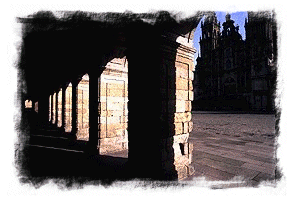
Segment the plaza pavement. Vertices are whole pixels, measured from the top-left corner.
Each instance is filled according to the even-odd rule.
[[[203,178],[207,181],[223,181],[228,182],[235,179],[242,180],[242,184],[238,186],[257,185],[262,181],[269,181],[274,183],[278,175],[278,170],[276,174],[277,161],[276,152],[277,139],[275,135],[275,116],[270,114],[238,114],[202,112],[193,112],[193,130],[190,134],[189,138],[189,142],[193,144],[192,163],[194,170],[194,174],[181,181],[191,182]],[[36,148],[44,146],[52,146],[55,151],[64,146],[70,147],[70,151],[77,153],[82,152],[85,147],[84,142],[75,142],[62,138],[58,137],[56,142],[51,130],[49,140],[43,136],[35,136],[31,138],[31,148]],[[105,158],[121,159],[121,162],[125,162],[128,156],[128,150],[107,154]]]
[[[250,185],[254,186],[263,181],[269,181],[274,183],[278,177],[277,165],[276,149],[277,139],[275,135],[275,116],[270,114],[238,114],[220,113],[198,112],[193,112],[193,131],[190,133],[189,142],[193,144],[193,155],[192,162],[195,172],[192,176],[185,179],[185,181],[199,180],[199,177],[203,178],[208,181],[223,181],[230,182],[234,180],[242,180],[242,186]]]

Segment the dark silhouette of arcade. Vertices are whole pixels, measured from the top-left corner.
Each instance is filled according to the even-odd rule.
[[[19,69],[19,99],[22,111],[21,132],[22,136],[28,140],[28,145],[24,145],[23,152],[22,172],[30,179],[38,177],[88,177],[100,179],[139,178],[147,178],[163,180],[172,180],[181,179],[193,173],[190,166],[192,146],[187,141],[189,133],[192,129],[191,112],[191,102],[193,98],[193,90],[192,86],[194,63],[193,33],[203,13],[198,13],[193,17],[178,20],[168,12],[161,12],[146,14],[120,13],[109,13],[59,12],[55,13],[42,11],[28,17],[19,19],[23,26],[23,41]],[[128,121],[127,125],[128,137],[128,159],[101,155],[101,125],[102,121],[101,108],[101,83],[100,79],[108,63],[116,60],[128,62]],[[88,130],[88,141],[77,140],[78,124],[78,116],[80,100],[77,87],[86,74],[88,78]],[[25,109],[25,100],[31,100],[37,109]],[[66,120],[69,115],[71,122],[71,131],[66,132]],[[40,148],[50,143],[52,148]],[[62,147],[67,147],[67,151],[61,151]],[[34,135],[43,135],[44,137],[34,137]],[[66,97],[69,86],[71,90]],[[71,99],[67,106],[67,98]]]

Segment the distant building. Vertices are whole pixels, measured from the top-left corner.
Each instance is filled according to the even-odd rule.
[[[223,28],[222,33],[220,30],[220,25],[214,13],[206,17],[203,24],[201,22],[202,36],[200,39],[200,50],[201,54],[197,59],[197,65],[195,71],[194,90],[195,92],[193,106],[193,110],[233,110],[274,111],[274,96],[276,77],[276,58],[277,54],[276,33],[276,24],[273,14],[269,12],[248,12],[248,18],[245,22],[246,40],[243,40],[239,32],[239,26],[235,26],[230,14],[226,14],[226,21],[222,24]]]

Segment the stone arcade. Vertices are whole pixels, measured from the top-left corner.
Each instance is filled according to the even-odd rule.
[[[23,42],[19,70],[23,81],[18,92],[22,103],[22,111],[25,112],[25,101],[29,100],[33,109],[37,110],[38,120],[32,130],[39,130],[56,128],[61,131],[69,133],[74,140],[83,140],[88,141],[87,148],[100,154],[128,149],[128,167],[133,170],[133,177],[137,177],[168,180],[181,179],[193,173],[192,167],[190,167],[192,146],[187,140],[192,129],[191,112],[191,102],[193,98],[193,82],[194,60],[193,33],[203,13],[198,13],[193,17],[178,20],[167,12],[162,12],[146,14],[119,13],[103,13],[99,14],[79,12],[39,12],[34,15],[19,19],[23,26]]]

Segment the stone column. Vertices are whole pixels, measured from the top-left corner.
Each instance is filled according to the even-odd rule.
[[[53,122],[53,108],[54,110],[53,106],[54,106],[53,102],[53,98],[54,94],[52,94],[50,96],[51,100],[50,103],[51,103],[50,110],[50,114],[51,118],[50,121],[52,125]]]
[[[174,151],[172,146],[174,133],[168,125],[169,121],[168,116],[168,103],[167,105],[168,94],[167,83],[164,81],[169,79],[166,75],[167,69],[163,67],[163,53],[161,45],[162,41],[160,35],[156,35],[152,30],[140,28],[141,34],[132,35],[132,42],[127,52],[128,66],[128,97],[129,101],[128,108],[129,112],[128,123],[129,155],[128,157],[130,170],[135,177],[144,178],[149,178],[163,180],[175,180],[178,176],[174,164]],[[143,41],[138,36],[143,37]]]
[[[193,61],[194,49],[187,38],[176,36],[180,39],[178,43],[173,37],[157,35],[149,29],[143,30],[142,27],[140,34],[132,35],[133,46],[129,46],[127,54],[129,70],[128,74],[129,78],[129,123],[128,127],[129,139],[129,168],[138,173],[133,176],[168,180],[181,179],[193,173],[191,165],[192,146],[188,142],[189,133],[192,129],[191,112],[191,102],[193,98],[192,83],[194,66]],[[144,41],[137,39],[138,35],[144,38]],[[182,41],[188,43],[187,45],[181,43]],[[140,43],[134,42],[140,40]]]
[[[58,129],[61,129],[62,131],[62,122],[63,124],[62,119],[62,103],[63,105],[62,98],[63,98],[62,95],[63,91],[62,93],[62,88],[60,88],[58,92],[58,116],[57,114],[58,118],[58,122],[57,125]]]
[[[100,74],[96,71],[92,71],[88,74],[89,76],[89,146],[90,150],[96,151],[98,146],[99,134],[99,78]]]
[[[178,178],[181,179],[187,176],[192,174],[194,171],[191,164],[193,146],[188,141],[189,134],[192,130],[193,126],[191,110],[191,103],[193,100],[193,83],[192,85],[194,67],[193,58],[195,51],[192,47],[188,47],[181,44],[177,49],[175,64],[175,76],[173,80],[175,80],[175,88],[174,106],[170,108],[175,108],[174,111],[174,138],[174,142],[173,146],[174,150],[174,163],[176,167],[178,174]]]
[[[71,133],[72,137],[76,138],[77,128],[77,102],[78,104],[77,99],[77,84],[78,86],[77,80],[73,80],[72,83],[72,126]]]
[[[56,92],[54,92],[52,96],[52,124],[55,125],[56,125]]]
[[[35,100],[31,100],[32,104],[32,105],[31,109],[33,113],[35,110]]]
[[[38,109],[39,123],[40,121],[39,128],[41,128],[42,129],[47,127],[49,119],[49,108],[48,110],[49,99],[45,96],[43,96],[38,99]]]
[[[67,86],[63,85],[62,90],[62,114],[61,119],[62,117],[62,123],[61,127],[64,132],[65,130],[65,115],[66,109],[65,111],[66,96],[66,87]]]
[[[65,117],[64,121],[65,125],[64,123],[65,132],[71,132],[72,128],[72,85],[70,82],[67,88],[66,87],[65,96],[66,96],[65,99]]]
[[[56,91],[55,102],[55,124],[57,128],[58,126],[58,93],[60,92]]]

